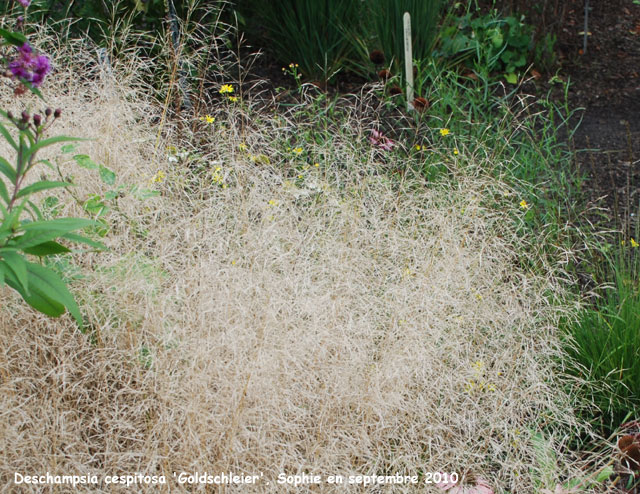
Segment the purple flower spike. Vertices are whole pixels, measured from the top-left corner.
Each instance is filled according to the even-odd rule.
[[[29,7],[31,0],[18,0],[18,1],[24,8]]]

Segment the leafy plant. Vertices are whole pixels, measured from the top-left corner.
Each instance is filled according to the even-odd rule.
[[[439,46],[434,54],[455,63],[462,62],[469,68],[486,75],[492,72],[503,72],[509,82],[517,82],[516,73],[526,65],[532,38],[533,28],[523,22],[525,17],[518,18],[511,16],[503,18],[499,17],[498,12],[494,10],[487,14],[479,16],[469,12],[459,17],[454,17],[450,25],[444,28],[440,34]]]
[[[39,165],[54,167],[48,160],[36,159],[39,151],[54,144],[81,139],[64,136],[45,138],[47,131],[61,115],[61,111],[47,108],[42,115],[23,111],[19,117],[0,109],[0,134],[15,153],[15,165],[11,164],[6,158],[0,156],[0,254],[0,287],[6,284],[20,294],[27,303],[42,313],[56,317],[68,311],[82,329],[82,317],[74,298],[56,272],[43,264],[31,260],[70,252],[69,248],[59,241],[82,243],[101,249],[102,245],[74,232],[95,225],[94,221],[78,218],[62,218],[46,219],[32,199],[37,192],[71,186],[68,182],[43,179],[29,183],[26,177]],[[43,55],[36,56],[23,34],[0,30],[2,55],[2,60],[8,67],[13,79],[20,81],[15,91],[16,96],[29,89],[40,95],[37,89],[50,69],[48,59]]]

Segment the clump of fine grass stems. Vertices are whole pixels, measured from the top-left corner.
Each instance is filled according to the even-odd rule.
[[[3,385],[20,392],[3,394],[5,441],[3,465],[37,470],[54,461],[59,468],[85,464],[99,471],[123,470],[154,473],[210,465],[212,469],[296,473],[305,470],[354,473],[417,472],[431,468],[460,469],[469,478],[482,473],[513,493],[555,487],[555,483],[578,474],[579,463],[565,447],[567,433],[582,430],[559,383],[563,379],[549,372],[561,354],[555,332],[560,316],[569,311],[563,281],[572,278],[561,254],[571,253],[576,244],[562,209],[568,201],[562,187],[575,184],[567,167],[565,178],[555,176],[554,159],[566,167],[566,150],[559,142],[547,114],[486,81],[465,81],[449,70],[422,71],[422,93],[432,101],[430,114],[406,117],[376,88],[333,100],[305,84],[300,100],[287,111],[264,113],[265,102],[221,100],[205,109],[215,121],[162,119],[162,106],[150,104],[135,52],[112,60],[117,75],[131,71],[129,79],[88,79],[65,98],[86,117],[83,135],[96,138],[93,153],[126,181],[151,181],[161,194],[148,207],[123,199],[112,229],[112,254],[87,259],[88,276],[76,285],[89,315],[92,339],[68,338],[65,323],[40,320],[13,303],[2,314],[1,326],[10,345],[2,350],[3,375],[16,376]],[[368,141],[372,129],[380,129],[397,144],[390,154],[373,148]],[[162,103],[166,109],[177,66],[167,63]],[[100,194],[100,184],[79,173],[78,184]],[[68,374],[76,387],[58,379],[43,396],[41,383]],[[542,461],[530,446],[542,443],[554,462]],[[216,85],[234,82],[227,73],[216,74]],[[48,427],[62,416],[68,426],[62,431]],[[559,241],[546,250],[545,236]],[[153,60],[146,59],[145,70],[153,70]],[[557,119],[562,110],[548,105]],[[90,119],[98,107],[103,118]]]

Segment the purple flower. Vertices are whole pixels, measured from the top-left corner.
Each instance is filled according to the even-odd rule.
[[[18,50],[18,58],[10,62],[8,67],[13,76],[30,82],[37,87],[42,83],[45,77],[51,70],[51,66],[48,58],[44,55],[39,55],[35,56],[31,47],[28,43],[24,43]]]
[[[393,141],[382,134],[381,132],[374,129],[371,131],[371,135],[369,138],[370,143],[375,146],[379,147],[386,151],[391,151],[395,145]]]
[[[18,1],[22,6],[26,8],[27,7],[30,5],[31,0],[18,0]]]

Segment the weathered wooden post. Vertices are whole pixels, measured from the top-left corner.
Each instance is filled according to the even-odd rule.
[[[409,12],[405,12],[403,17],[404,33],[405,70],[406,76],[406,87],[407,111],[413,110],[414,89],[413,68],[412,47],[411,24],[411,17]]]

